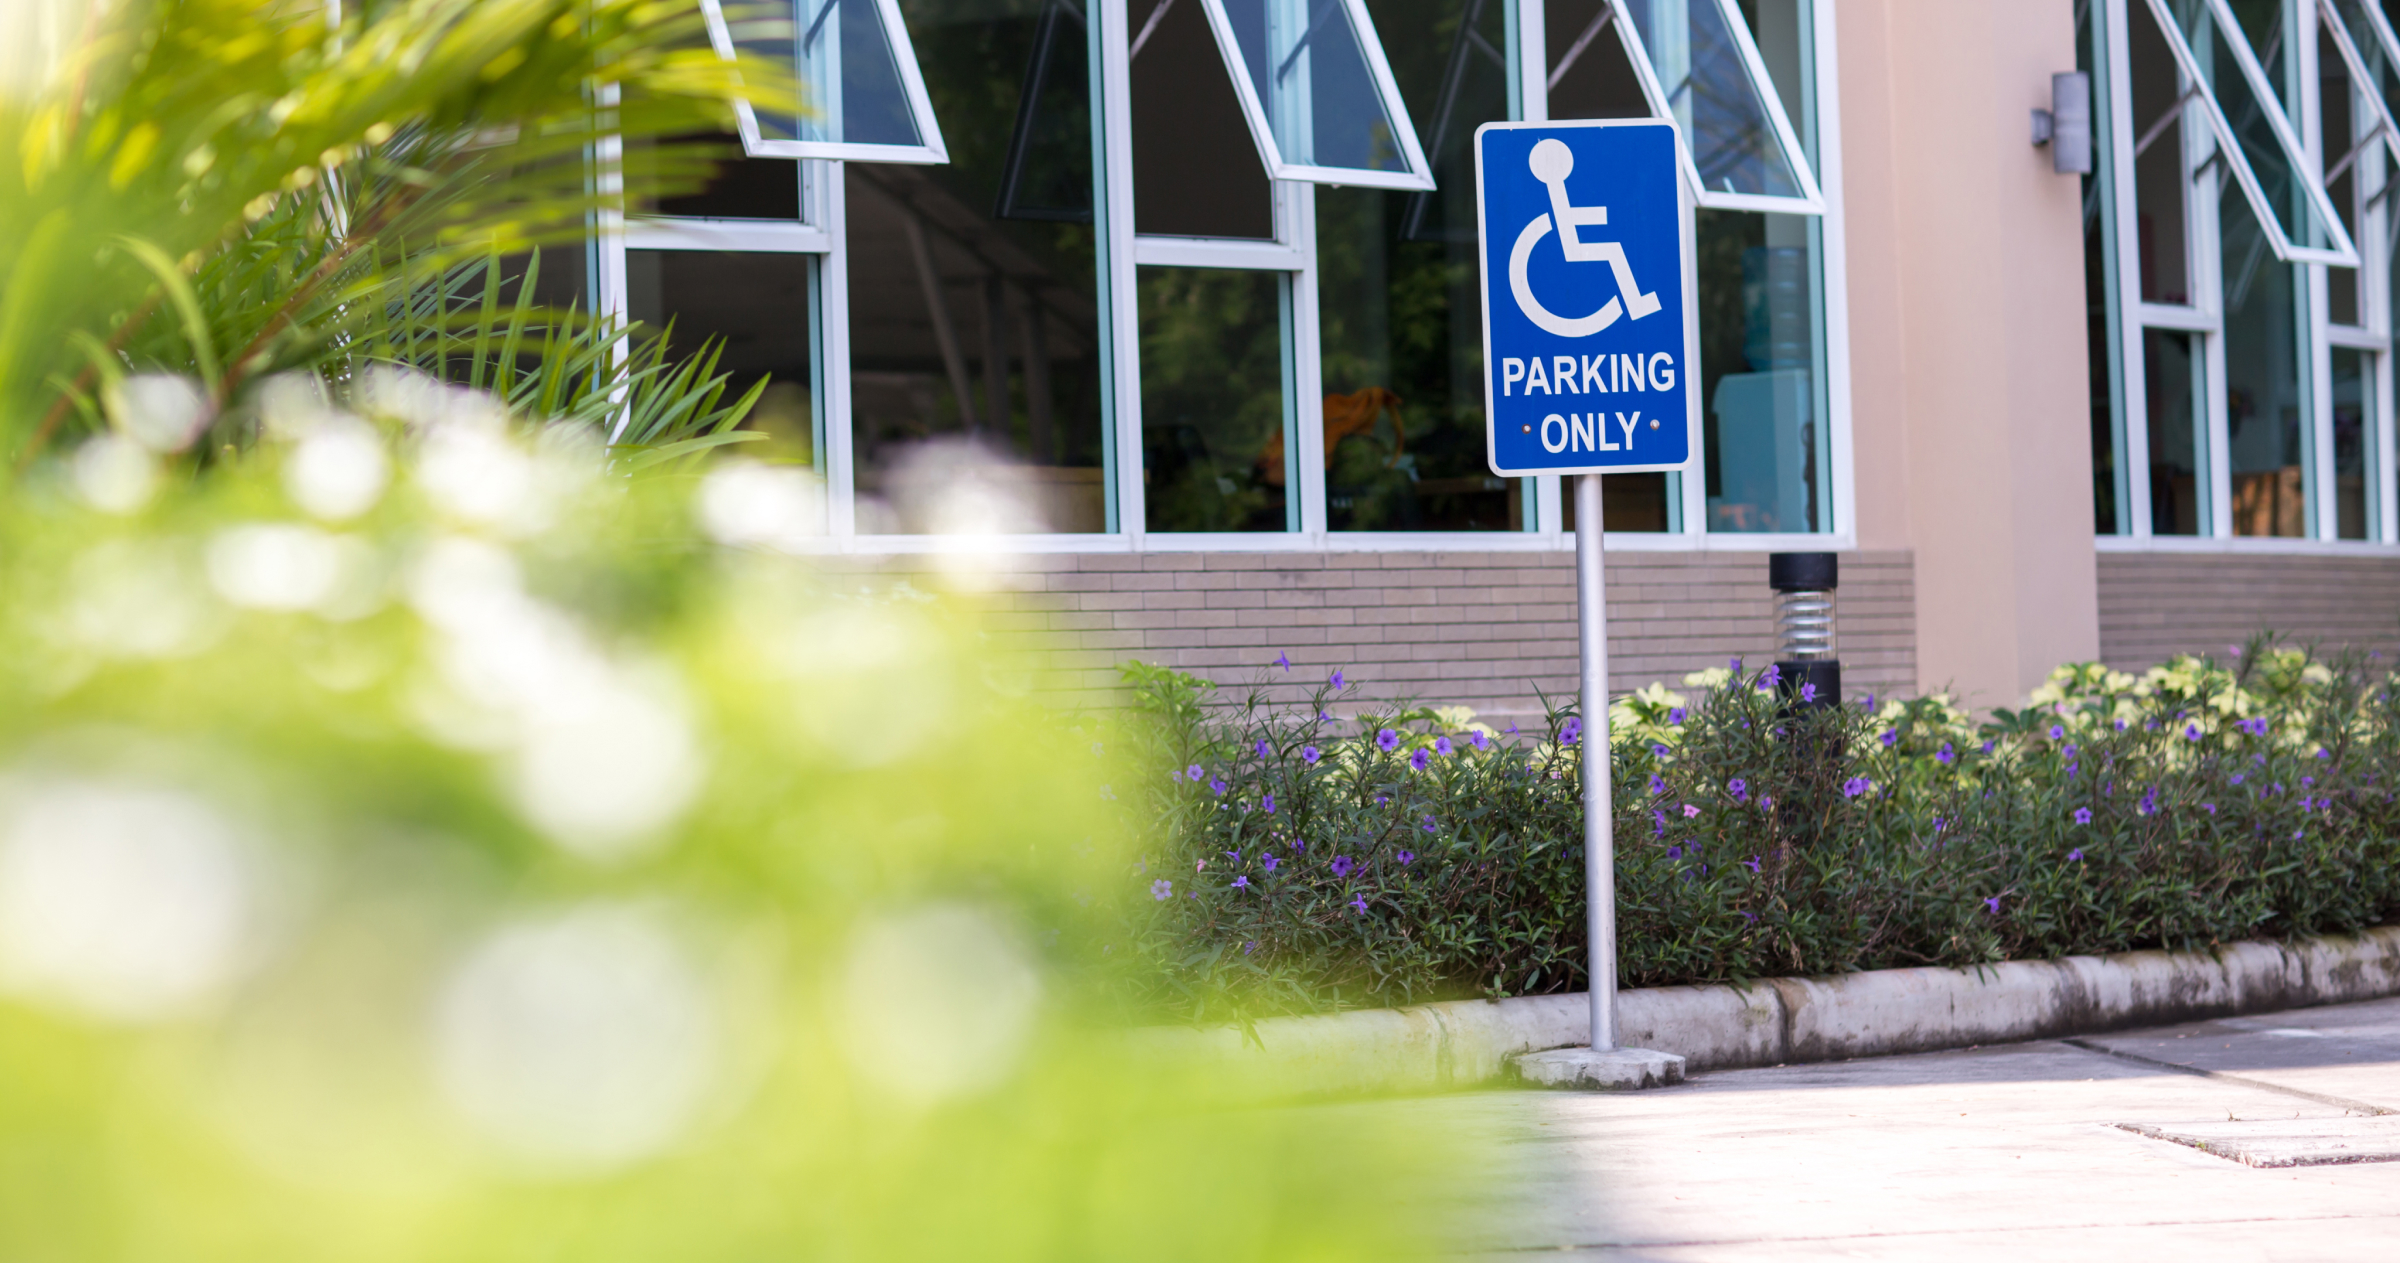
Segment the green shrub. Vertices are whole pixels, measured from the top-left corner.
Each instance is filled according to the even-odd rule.
[[[1942,696],[1795,709],[1769,670],[1696,673],[1696,703],[1656,685],[1612,704],[1612,771],[1622,985],[1662,985],[1919,965],[1949,965],[2353,930],[2384,922],[2400,905],[2400,852],[2391,784],[2400,767],[2400,716],[2388,674],[2353,656],[2326,663],[2259,638],[2225,664],[2186,656],[2137,678],[2093,663],[2061,667],[2025,708],[1978,725]],[[1494,731],[1463,710],[1365,706],[1350,720],[1329,714],[1357,688],[1336,671],[1304,707],[1272,707],[1257,690],[1231,706],[1211,706],[1206,682],[1132,663],[1146,790],[1130,808],[1147,846],[1131,875],[1129,995],[1150,1011],[1195,1016],[1577,990],[1585,987],[1578,716],[1555,707],[1540,732]]]

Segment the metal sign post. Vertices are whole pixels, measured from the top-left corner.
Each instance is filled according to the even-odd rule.
[[[1486,125],[1476,133],[1478,223],[1482,274],[1488,463],[1496,476],[1571,475],[1575,482],[1581,693],[1579,707],[1591,1003],[1589,1047],[1527,1054],[1516,1063],[1526,1081],[1560,1087],[1635,1088],[1681,1080],[1681,1056],[1617,1046],[1615,902],[1606,649],[1601,478],[1604,473],[1678,470],[1689,462],[1699,431],[1696,315],[1691,287],[1692,219],[1681,185],[1674,125],[1657,119]]]

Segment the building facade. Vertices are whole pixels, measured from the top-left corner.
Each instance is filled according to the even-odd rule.
[[[781,59],[808,89],[806,117],[742,116],[747,153],[704,192],[601,224],[586,269],[596,302],[691,342],[721,336],[737,379],[773,378],[754,423],[825,479],[825,564],[865,583],[972,576],[1035,687],[1071,700],[1105,692],[1121,659],[1141,656],[1240,683],[1279,656],[1369,680],[1378,693],[1518,714],[1573,686],[1572,501],[1553,478],[1499,479],[1485,467],[1471,136],[1486,121],[1661,116],[1678,124],[1697,244],[1704,450],[1687,473],[1611,476],[1605,494],[1614,678],[1624,688],[1771,649],[1765,554],[1798,548],[1842,553],[1841,654],[1853,690],[1952,690],[1979,706],[2011,705],[2060,662],[2100,658],[2130,668],[2267,627],[2330,645],[2400,648],[2400,549],[2391,457],[2393,216],[2381,193],[2400,163],[2400,46],[2376,0],[830,0],[807,0],[780,30],[710,8],[720,55]],[[2093,84],[2094,171],[2060,175],[2028,122],[2066,70]]]

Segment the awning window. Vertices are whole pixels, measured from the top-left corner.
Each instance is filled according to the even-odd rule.
[[[1434,188],[1430,170],[1362,0],[1195,0],[1204,8],[1268,175],[1276,179],[1415,190]],[[1145,28],[1164,17],[1169,5],[1161,4]]]
[[[2148,0],[2148,5],[2186,79],[2202,90],[2192,96],[2207,116],[2222,159],[2255,214],[2278,258],[2356,268],[2359,258],[2322,185],[2309,166],[2278,99],[2237,21],[2221,0]]]
[[[2357,137],[2350,153],[2328,156],[2328,183],[2353,164],[2361,152],[2380,142],[2400,160],[2400,124],[2395,121],[2400,112],[2400,40],[2378,7],[2355,0],[2319,0],[2325,28],[2348,67],[2352,80],[2374,119],[2370,133]]]
[[[1823,200],[1809,163],[1746,24],[1729,0],[1604,0],[1571,42],[1553,51],[1547,83],[1556,94],[1564,83],[1575,100],[1593,95],[1576,82],[1620,64],[1610,52],[1619,50],[1636,75],[1651,116],[1674,121],[1683,140],[1682,161],[1700,206],[1816,215],[1823,213]]]
[[[798,82],[804,107],[799,116],[757,111],[746,101],[735,102],[743,143],[751,156],[946,164],[948,158],[896,0],[792,0],[788,8],[777,6],[771,17],[753,20],[744,9],[729,23],[720,0],[700,0],[714,46],[721,57],[738,62],[754,59],[774,63]]]

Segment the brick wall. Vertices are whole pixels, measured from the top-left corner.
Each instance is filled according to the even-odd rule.
[[[1434,553],[1166,553],[1041,555],[997,560],[978,580],[988,586],[989,627],[1036,689],[1066,705],[1101,704],[1114,695],[1117,662],[1133,657],[1199,673],[1226,685],[1247,684],[1281,652],[1298,666],[1272,679],[1315,681],[1340,666],[1374,698],[1468,705],[1489,716],[1539,715],[1537,688],[1562,697],[1576,686],[1575,591],[1571,552],[1458,552]],[[1614,551],[1608,555],[1612,688],[1630,689],[1740,656],[1761,664],[1773,649],[1765,553]],[[1846,685],[1881,692],[1915,687],[1913,567],[1905,552],[1844,554],[1839,630]],[[932,558],[907,556],[838,562],[863,576],[943,587]]]
[[[2118,669],[2140,670],[2182,652],[2211,652],[2223,657],[2226,647],[2265,627],[2284,634],[2292,643],[2379,650],[2389,657],[2400,654],[2400,558],[2377,556],[2279,555],[2244,553],[2101,553],[2098,557],[2100,635],[2102,659]]]

